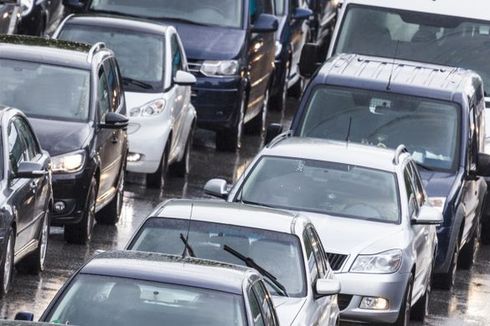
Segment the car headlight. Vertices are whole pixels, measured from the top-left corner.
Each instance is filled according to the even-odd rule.
[[[239,70],[239,65],[238,61],[234,60],[222,60],[220,61],[204,61],[201,67],[201,73],[207,76],[233,76],[238,74]]]
[[[277,41],[275,43],[275,56],[276,58],[280,55],[282,50],[282,46],[281,42]]]
[[[395,273],[400,268],[402,260],[402,254],[401,250],[390,250],[378,254],[372,255],[358,255],[350,271],[356,273],[363,273],[382,274]]]
[[[431,206],[435,208],[441,212],[442,214],[445,206],[446,198],[447,197],[429,197],[428,199]]]
[[[130,111],[130,117],[148,117],[160,114],[165,108],[166,103],[164,99],[159,99],[148,103],[142,106],[133,108]]]
[[[79,171],[83,169],[85,161],[85,151],[77,151],[79,152],[70,153],[58,156],[52,157],[51,163],[52,171],[56,173],[56,172],[67,173],[74,173]]]
[[[35,0],[21,0],[21,16],[27,16],[32,10],[33,9]]]

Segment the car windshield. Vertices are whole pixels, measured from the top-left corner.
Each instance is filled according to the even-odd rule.
[[[431,169],[445,171],[453,171],[458,164],[459,132],[459,107],[452,103],[390,93],[372,91],[350,88],[323,86],[314,89],[298,129],[299,136],[331,139],[342,141],[348,139],[353,142],[394,149],[401,144],[405,145],[417,163]]]
[[[243,310],[243,301],[240,295],[233,294],[195,287],[104,276],[79,274],[72,282],[61,298],[57,301],[47,317],[47,321],[57,324],[66,324],[82,326],[102,325],[107,326],[132,326],[136,325],[155,326],[193,325],[240,326],[245,326],[245,314]]]
[[[490,61],[486,58],[490,57],[490,21],[486,22],[472,20],[467,18],[452,17],[412,11],[405,11],[376,7],[349,5],[344,20],[334,52],[339,53],[354,53],[385,57],[395,57],[403,59],[472,69],[480,74],[484,81],[486,93],[490,94]]]
[[[174,19],[193,24],[217,26],[230,27],[238,28],[242,26],[243,0],[142,0],[93,0],[90,6],[91,11],[113,12],[121,14],[153,19]]]
[[[89,116],[90,86],[90,72],[79,69],[32,62],[4,59],[0,59],[0,100],[1,104],[18,108],[30,117],[59,120],[78,121],[86,121]]]
[[[191,221],[188,242],[197,258],[207,259],[241,265],[245,265],[244,262],[224,249],[225,245],[245,256],[250,257],[259,265],[273,275],[286,289],[288,295],[294,297],[305,297],[305,283],[303,258],[299,240],[295,235],[245,227],[198,221]],[[180,237],[181,233],[186,236],[189,225],[188,220],[165,218],[151,218],[146,222],[133,241],[129,249],[134,250],[180,255],[184,252],[184,244]],[[277,288],[266,282],[270,292],[278,295]]]
[[[164,36],[106,27],[71,24],[66,24],[59,36],[59,39],[84,43],[93,44],[99,42],[104,42],[116,55],[121,71],[122,77],[144,82],[140,87],[137,83],[129,84],[125,84],[125,90],[142,92],[159,90],[163,89],[164,64],[165,54],[164,48],[165,46]],[[142,87],[148,84],[152,87]]]
[[[393,223],[399,223],[399,206],[398,201],[396,179],[393,173],[344,164],[296,158],[276,157],[265,156],[260,159],[244,182],[238,200],[243,202],[290,210],[312,212],[342,217]]]

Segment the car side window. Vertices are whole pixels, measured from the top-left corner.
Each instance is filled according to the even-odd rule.
[[[274,313],[274,309],[271,303],[271,299],[264,285],[260,280],[254,284],[253,288],[255,293],[256,293],[263,312],[263,315],[267,325],[276,325],[276,317]]]
[[[175,77],[178,70],[184,70],[183,61],[182,55],[177,37],[174,33],[171,38],[171,46],[172,66],[172,78],[174,78]]]
[[[20,136],[24,142],[26,146],[25,152],[29,161],[33,160],[36,156],[41,154],[41,152],[38,144],[32,130],[24,119],[19,117],[14,120],[14,125],[15,123],[16,128],[19,132]]]
[[[117,111],[120,105],[120,97],[122,93],[122,88],[119,82],[119,77],[117,67],[115,62],[113,58],[105,61],[105,69],[107,73],[107,79],[109,90],[109,94],[110,108],[113,112]]]
[[[274,6],[272,0],[250,0],[249,5],[250,21],[251,25],[255,24],[256,21],[260,15],[265,13],[268,14],[273,14],[274,12]]]
[[[415,192],[413,188],[412,181],[412,177],[409,168],[408,164],[404,170],[404,179],[407,196],[409,213],[410,218],[414,213],[417,214],[418,212],[418,205],[416,199]]]
[[[13,121],[9,123],[8,130],[8,136],[9,158],[10,166],[14,173],[18,172],[18,167],[21,162],[28,160],[25,145]]]
[[[101,68],[98,73],[97,97],[98,105],[99,118],[103,118],[107,112],[110,112],[110,99],[108,87],[108,83],[106,77],[106,75],[103,68]]]
[[[303,241],[305,246],[307,265],[308,263],[308,269],[312,280],[315,281],[319,276],[318,264],[317,263],[312,245],[309,237],[306,229],[303,233]]]
[[[325,278],[329,271],[326,255],[323,248],[321,241],[318,235],[314,229],[310,225],[307,230],[312,246],[314,255],[317,262],[318,267],[319,271],[319,278]]]
[[[412,161],[411,163],[410,161],[410,166],[412,175],[412,179],[415,191],[416,199],[419,207],[421,207],[425,204],[426,200],[426,195],[424,190],[419,172],[417,168]]]
[[[253,325],[256,326],[265,326],[265,325],[264,321],[259,302],[252,288],[250,288],[247,293],[250,305],[251,312],[253,320]]]

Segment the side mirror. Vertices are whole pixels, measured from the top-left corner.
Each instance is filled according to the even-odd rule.
[[[190,86],[194,85],[197,81],[194,75],[190,73],[185,71],[181,70],[177,71],[176,75],[173,80],[174,83],[181,86]]]
[[[17,170],[14,174],[13,177],[17,179],[24,178],[33,179],[40,178],[46,175],[48,172],[41,164],[34,162],[29,162],[25,161],[20,163]]]
[[[282,124],[274,123],[268,125],[265,136],[265,145],[269,144],[271,141],[283,132],[283,128]]]
[[[313,43],[308,43],[304,45],[301,55],[299,65],[300,75],[306,78],[311,78],[323,61],[321,57],[321,49],[317,44]]]
[[[14,320],[29,321],[33,321],[34,319],[34,314],[29,312],[18,312],[15,316]]]
[[[434,207],[428,205],[424,205],[421,209],[417,217],[412,218],[412,224],[419,225],[438,225],[443,223],[443,216],[441,212],[441,211]]]
[[[87,2],[85,0],[63,0],[63,6],[73,11],[77,11],[79,12],[83,10]]]
[[[483,153],[478,153],[477,171],[477,175],[482,176],[486,176],[486,177],[490,176],[490,155]]]
[[[341,285],[339,280],[335,279],[318,279],[316,282],[315,286],[316,294],[318,297],[334,295],[339,294],[341,289]]]
[[[275,16],[267,14],[260,14],[251,29],[252,33],[272,33],[276,31],[277,31],[279,24],[277,19]]]
[[[128,127],[129,121],[127,117],[121,114],[114,112],[110,112],[106,114],[105,118],[105,122],[100,124],[100,127],[106,129],[123,129]]]
[[[300,8],[296,8],[293,13],[292,16],[293,19],[300,20],[306,20],[313,16],[313,11],[309,9]]]
[[[220,198],[225,199],[226,199],[229,193],[229,189],[228,184],[226,180],[220,179],[211,179],[205,184],[204,188],[204,192],[209,195]]]

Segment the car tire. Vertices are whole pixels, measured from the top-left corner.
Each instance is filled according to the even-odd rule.
[[[244,92],[240,105],[240,110],[238,114],[237,120],[235,124],[232,128],[223,129],[216,132],[216,148],[218,151],[231,152],[235,151],[241,147],[241,140],[243,132],[244,124],[245,109],[248,102],[246,94]]]
[[[289,73],[290,61],[288,61],[284,69],[284,73],[281,77],[280,85],[281,85],[279,90],[275,95],[271,97],[270,102],[271,100],[271,104],[269,107],[271,111],[275,111],[284,114],[286,107],[287,100],[288,94],[288,77]]]
[[[64,238],[68,243],[77,244],[84,244],[88,243],[91,239],[93,227],[95,223],[95,214],[97,195],[97,182],[95,178],[96,177],[92,177],[88,192],[84,211],[83,216],[80,222],[76,224],[69,224],[65,225],[64,230]]]
[[[448,272],[442,273],[434,274],[432,280],[432,285],[436,288],[441,290],[445,290],[449,291],[454,285],[456,276],[457,266],[459,254],[459,244],[456,244],[452,255],[451,261]]]
[[[429,312],[429,308],[430,296],[432,287],[431,283],[432,269],[429,274],[429,278],[425,293],[424,294],[413,306],[411,312],[411,319],[415,321],[424,322],[426,317],[427,316]]]
[[[49,238],[50,223],[49,218],[49,209],[45,214],[42,223],[42,227],[40,231],[38,247],[30,254],[17,264],[17,270],[24,273],[33,274],[37,274],[44,271],[45,264],[45,260],[48,246]]]
[[[159,166],[156,172],[151,174],[146,174],[146,183],[147,187],[157,189],[162,189],[165,185],[167,177],[168,171],[168,158],[169,146],[167,145],[163,151]]]
[[[408,281],[406,289],[404,294],[404,298],[400,307],[400,311],[398,317],[396,321],[393,325],[396,326],[407,326],[410,324],[411,306],[412,295],[413,283],[413,275],[411,275]]]
[[[14,268],[14,259],[15,237],[14,232],[11,226],[8,232],[8,237],[4,249],[3,256],[4,258],[0,270],[0,297],[4,297],[9,291],[12,283]]]
[[[470,241],[466,243],[459,253],[458,262],[458,269],[467,270],[471,268],[474,262],[476,256],[476,252],[478,247],[478,240],[480,237],[481,230],[480,223],[478,223],[477,228],[474,233]]]
[[[288,94],[293,97],[295,98],[299,98],[302,96],[304,88],[304,80],[301,76],[296,83],[289,88]]]
[[[193,136],[194,132],[193,131],[193,127],[190,128],[192,128],[189,134],[185,145],[184,152],[183,156],[181,160],[173,164],[170,168],[172,175],[179,177],[185,177],[190,171],[190,157],[191,153]]]
[[[122,169],[121,169],[118,181],[116,194],[112,200],[104,207],[100,211],[96,213],[96,219],[97,223],[104,225],[115,225],[119,221],[122,210],[123,200],[124,194],[125,172],[126,169],[124,165]]]

